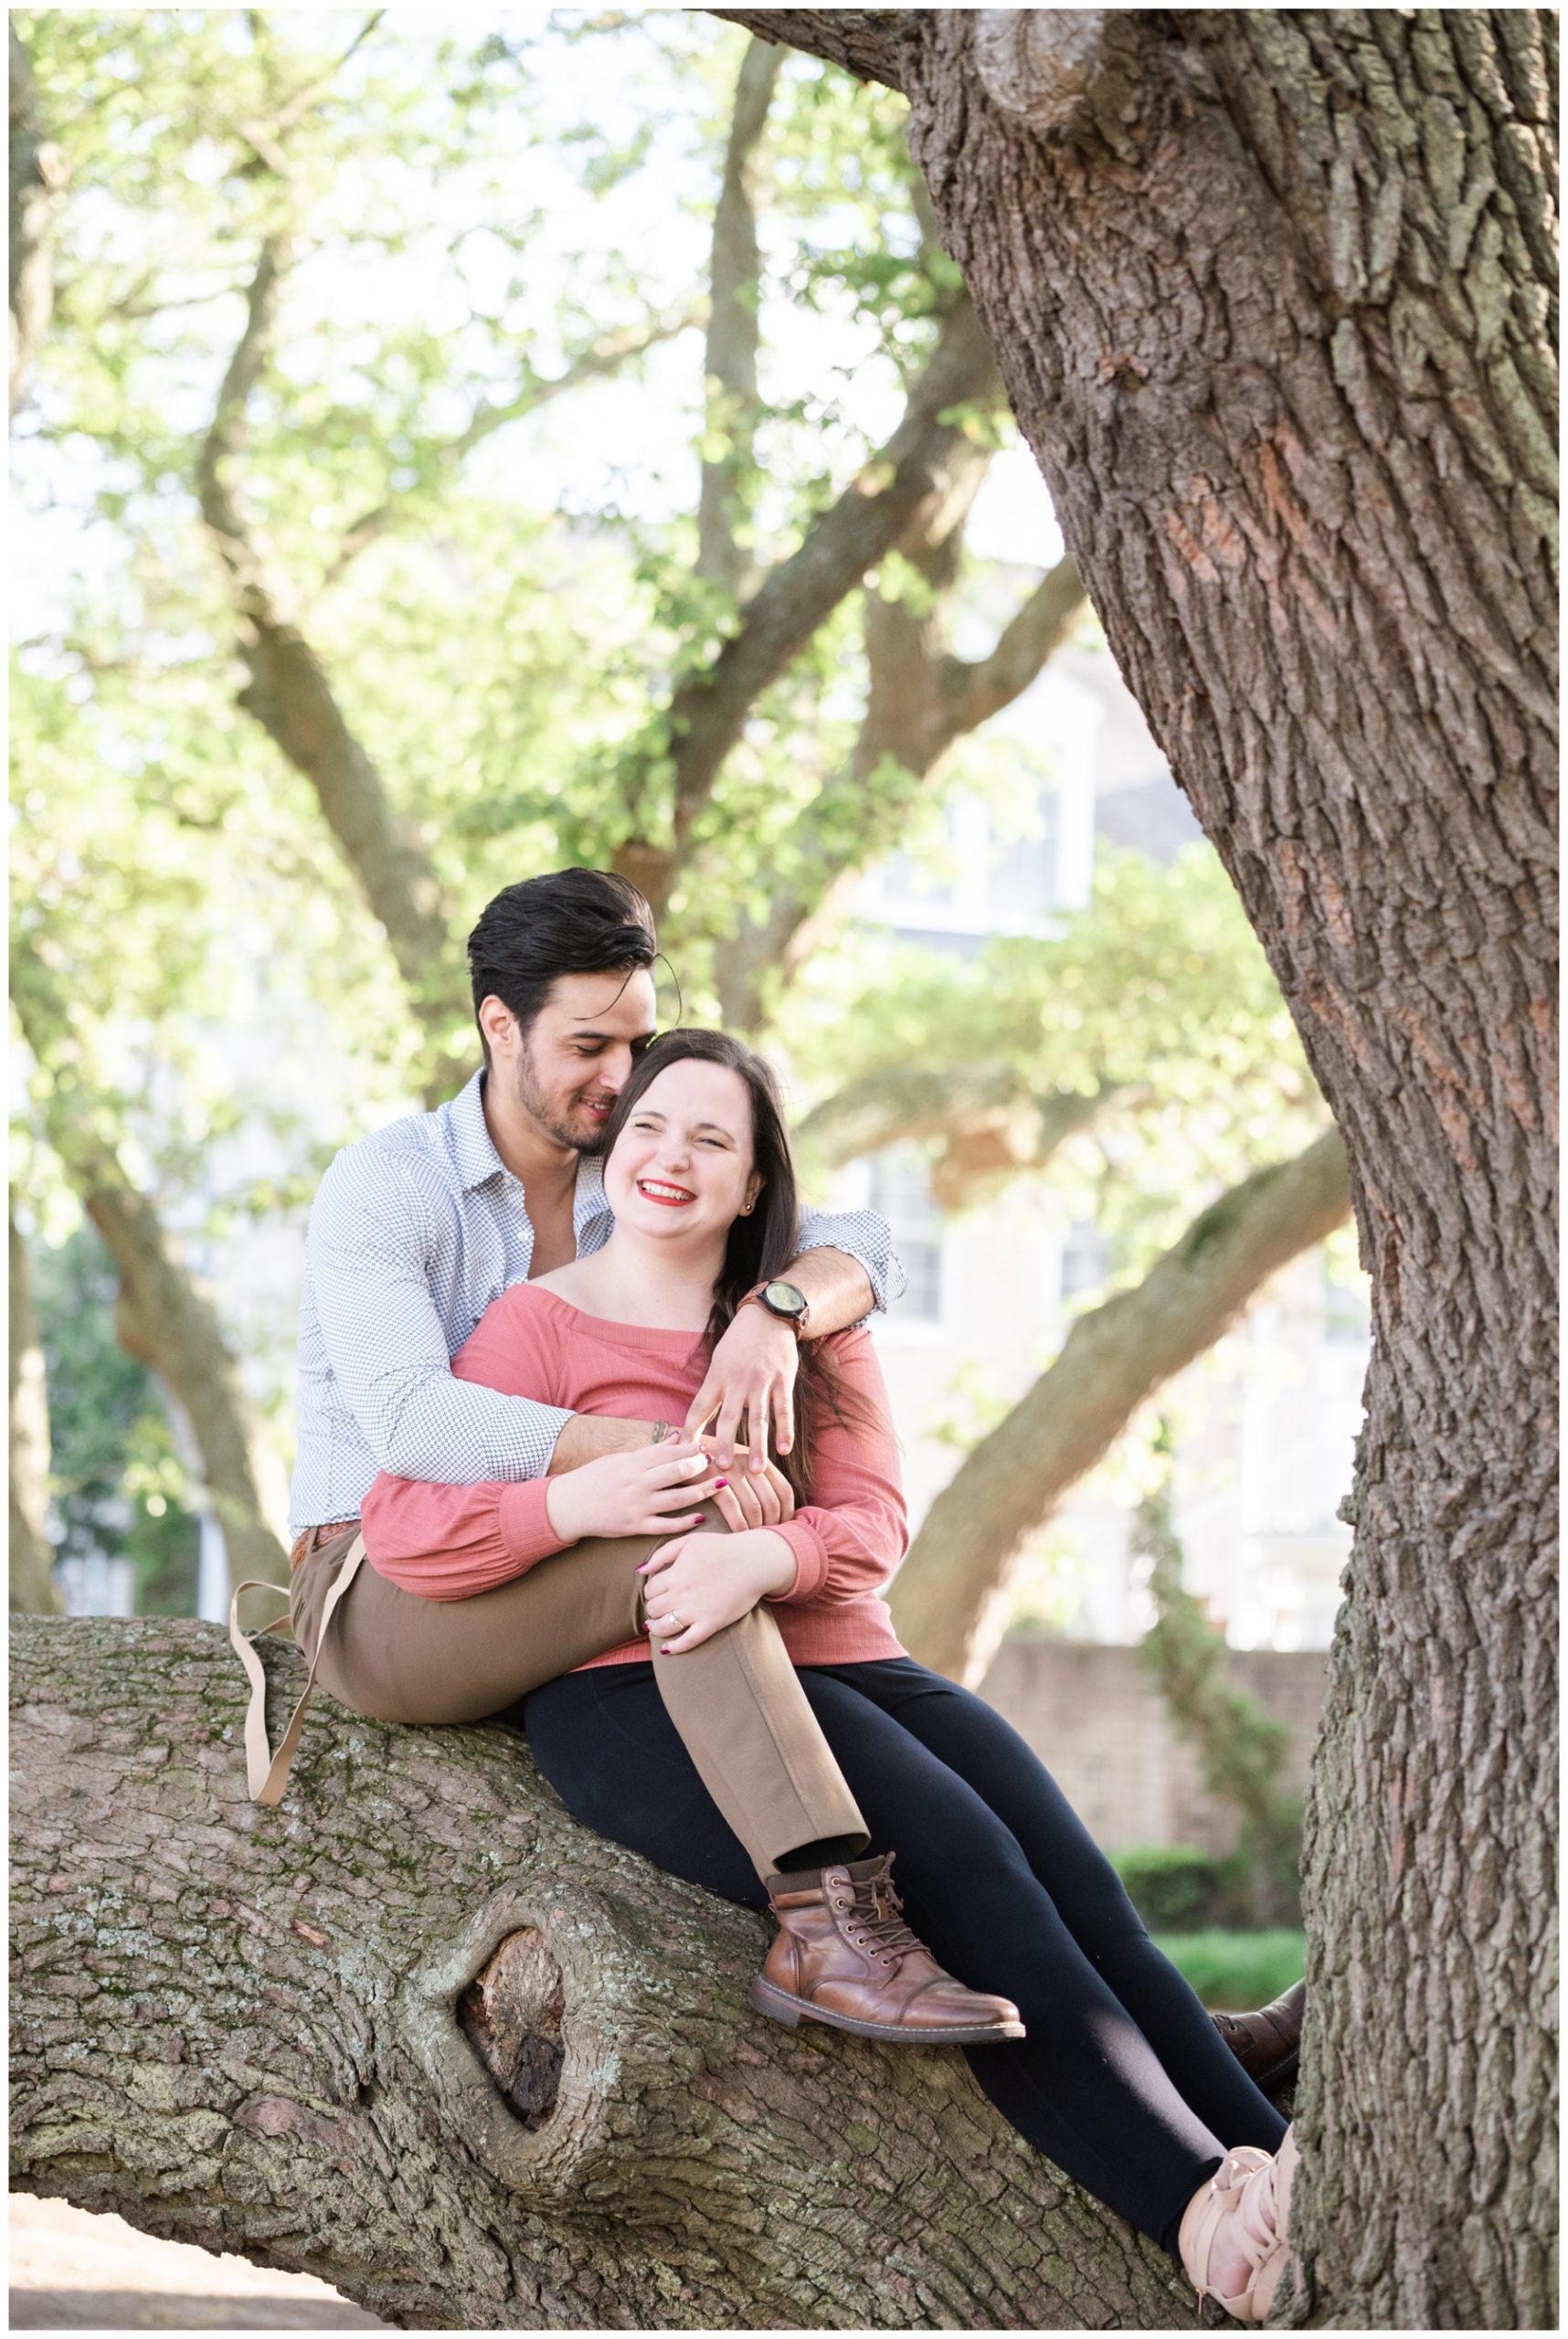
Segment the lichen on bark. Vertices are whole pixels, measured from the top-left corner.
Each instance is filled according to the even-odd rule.
[[[539,1779],[521,1737],[504,1726],[408,1731],[362,1721],[318,1697],[283,1805],[265,1812],[246,1799],[238,1670],[217,1629],[189,1621],[23,1620],[13,1630],[13,2184],[124,2216],[146,2230],[319,2276],[397,2325],[462,2328],[1167,2328],[1188,2321],[1192,2299],[1163,2256],[1065,2182],[996,2115],[956,2051],[906,2051],[764,2022],[744,2002],[766,1935],[762,1920],[668,1877],[572,1823]],[[271,1642],[266,1662],[280,1703],[298,1693],[301,1660]]]

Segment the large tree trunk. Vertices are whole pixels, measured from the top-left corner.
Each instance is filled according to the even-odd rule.
[[[1552,2324],[1552,1892],[1557,1707],[1550,1393],[1554,1386],[1553,942],[1556,20],[1545,11],[722,11],[906,90],[913,144],[1115,655],[1259,932],[1348,1146],[1362,1253],[1373,1280],[1374,1347],[1353,1497],[1357,1529],[1308,1817],[1310,2020],[1299,2126],[1306,2161],[1297,2229],[1322,2312],[1344,2327]]]
[[[12,1611],[57,1615],[63,1604],[53,1577],[54,1551],[47,1536],[45,1519],[50,1455],[48,1402],[44,1359],[31,1299],[27,1257],[13,1210],[9,1217],[8,1349],[9,1352],[9,1529],[8,1604]]]
[[[13,2182],[174,2238],[321,2276],[397,2324],[459,2328],[1166,2328],[1190,2323],[1192,2300],[1162,2255],[1063,2181],[991,2111],[956,2050],[887,2050],[820,2031],[789,2032],[748,2012],[744,1993],[766,1939],[761,1920],[662,1875],[567,1819],[509,1730],[404,1730],[364,1722],[318,1699],[283,1806],[266,1812],[246,1801],[238,1668],[217,1629],[190,1622],[26,1621],[13,1628]],[[303,1666],[276,1643],[269,1670],[291,1699]]]

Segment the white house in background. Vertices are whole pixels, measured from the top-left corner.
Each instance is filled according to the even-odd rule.
[[[1161,1402],[1187,1424],[1175,1465],[1175,1522],[1186,1547],[1188,1583],[1238,1646],[1296,1649],[1328,1646],[1351,1538],[1336,1513],[1350,1483],[1369,1340],[1363,1310],[1327,1278],[1320,1252],[1277,1276],[1238,1330],[1171,1387]],[[1093,1225],[1071,1222],[1049,1187],[1021,1187],[991,1205],[950,1218],[935,1206],[924,1149],[906,1145],[847,1166],[832,1200],[875,1206],[889,1219],[910,1283],[877,1339],[902,1438],[913,1519],[916,1524],[961,1459],[952,1434],[962,1430],[976,1398],[1016,1398],[1064,1339],[1076,1296],[1099,1285],[1107,1249]],[[973,953],[997,934],[1049,934],[1058,915],[1087,901],[1097,833],[1167,861],[1200,831],[1107,651],[1075,647],[1060,653],[1004,720],[1039,752],[1039,793],[1030,841],[997,837],[983,802],[958,801],[948,818],[948,862],[935,882],[901,855],[871,873],[855,902],[860,915],[931,946]],[[1140,1638],[1150,1616],[1128,1548],[1133,1498],[1084,1492],[1059,1513],[1019,1572],[1020,1613],[1044,1614],[1075,1637],[1118,1643]]]

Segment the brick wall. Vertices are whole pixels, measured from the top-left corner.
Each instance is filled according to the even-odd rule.
[[[1135,1648],[1030,1637],[1005,1641],[981,1687],[981,1695],[1011,1721],[1044,1763],[1097,1842],[1107,1849],[1176,1844],[1224,1853],[1234,1842],[1234,1815],[1205,1795],[1200,1784],[1196,1757],[1176,1736],[1161,1702],[1147,1684]],[[1231,1679],[1290,1731],[1286,1777],[1298,1790],[1305,1783],[1323,1699],[1326,1653],[1254,1650],[1228,1653]]]

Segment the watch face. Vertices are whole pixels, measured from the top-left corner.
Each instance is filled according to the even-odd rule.
[[[798,1287],[787,1281],[774,1280],[767,1286],[763,1296],[767,1305],[773,1312],[792,1317],[802,1315],[806,1306],[804,1296]]]

